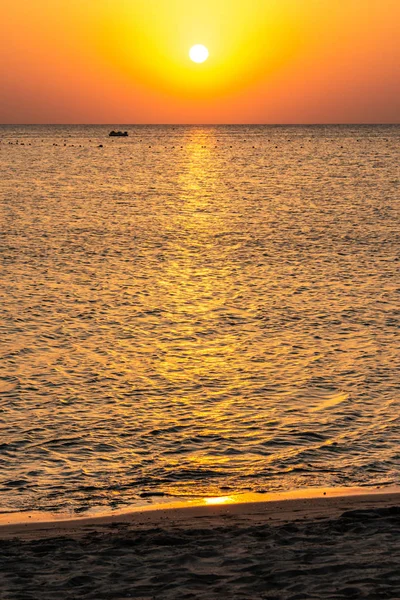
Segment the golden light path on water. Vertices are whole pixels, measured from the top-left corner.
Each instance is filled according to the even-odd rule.
[[[161,498],[203,498],[222,503],[238,493],[278,491],[320,486],[389,485],[398,478],[398,269],[398,127],[352,127],[129,127],[129,138],[111,140],[106,127],[1,128],[4,175],[0,183],[2,231],[0,294],[1,487],[4,509],[84,510],[108,507],[117,508]]]

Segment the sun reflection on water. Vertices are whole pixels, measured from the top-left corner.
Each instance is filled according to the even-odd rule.
[[[204,498],[204,501],[206,505],[219,505],[224,504],[231,503],[235,502],[235,498],[232,496],[224,496],[222,497],[216,497]]]

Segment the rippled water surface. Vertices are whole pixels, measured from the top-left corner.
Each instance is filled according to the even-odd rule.
[[[215,495],[229,492],[285,490],[302,486],[387,484],[399,482],[399,401],[400,387],[399,300],[400,294],[399,127],[122,127],[130,132],[128,139],[108,138],[111,127],[0,127],[0,509],[82,509],[94,505],[119,506],[145,495]]]

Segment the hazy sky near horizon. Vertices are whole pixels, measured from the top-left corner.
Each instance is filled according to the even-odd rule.
[[[198,0],[0,0],[2,31],[0,41],[0,123],[395,123],[400,121],[400,0]],[[191,62],[188,55],[190,47],[198,42],[207,45],[210,59],[201,65]]]

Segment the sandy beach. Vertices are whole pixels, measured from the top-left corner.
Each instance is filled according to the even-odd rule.
[[[201,505],[174,508],[152,507],[123,514],[48,521],[41,521],[31,515],[2,515],[0,531],[0,585],[3,599],[60,599],[85,598],[92,599],[209,598],[262,599],[345,598],[394,599],[400,597],[400,497],[398,489],[344,492],[327,489],[311,493],[276,500],[231,502],[229,498],[208,500]]]

